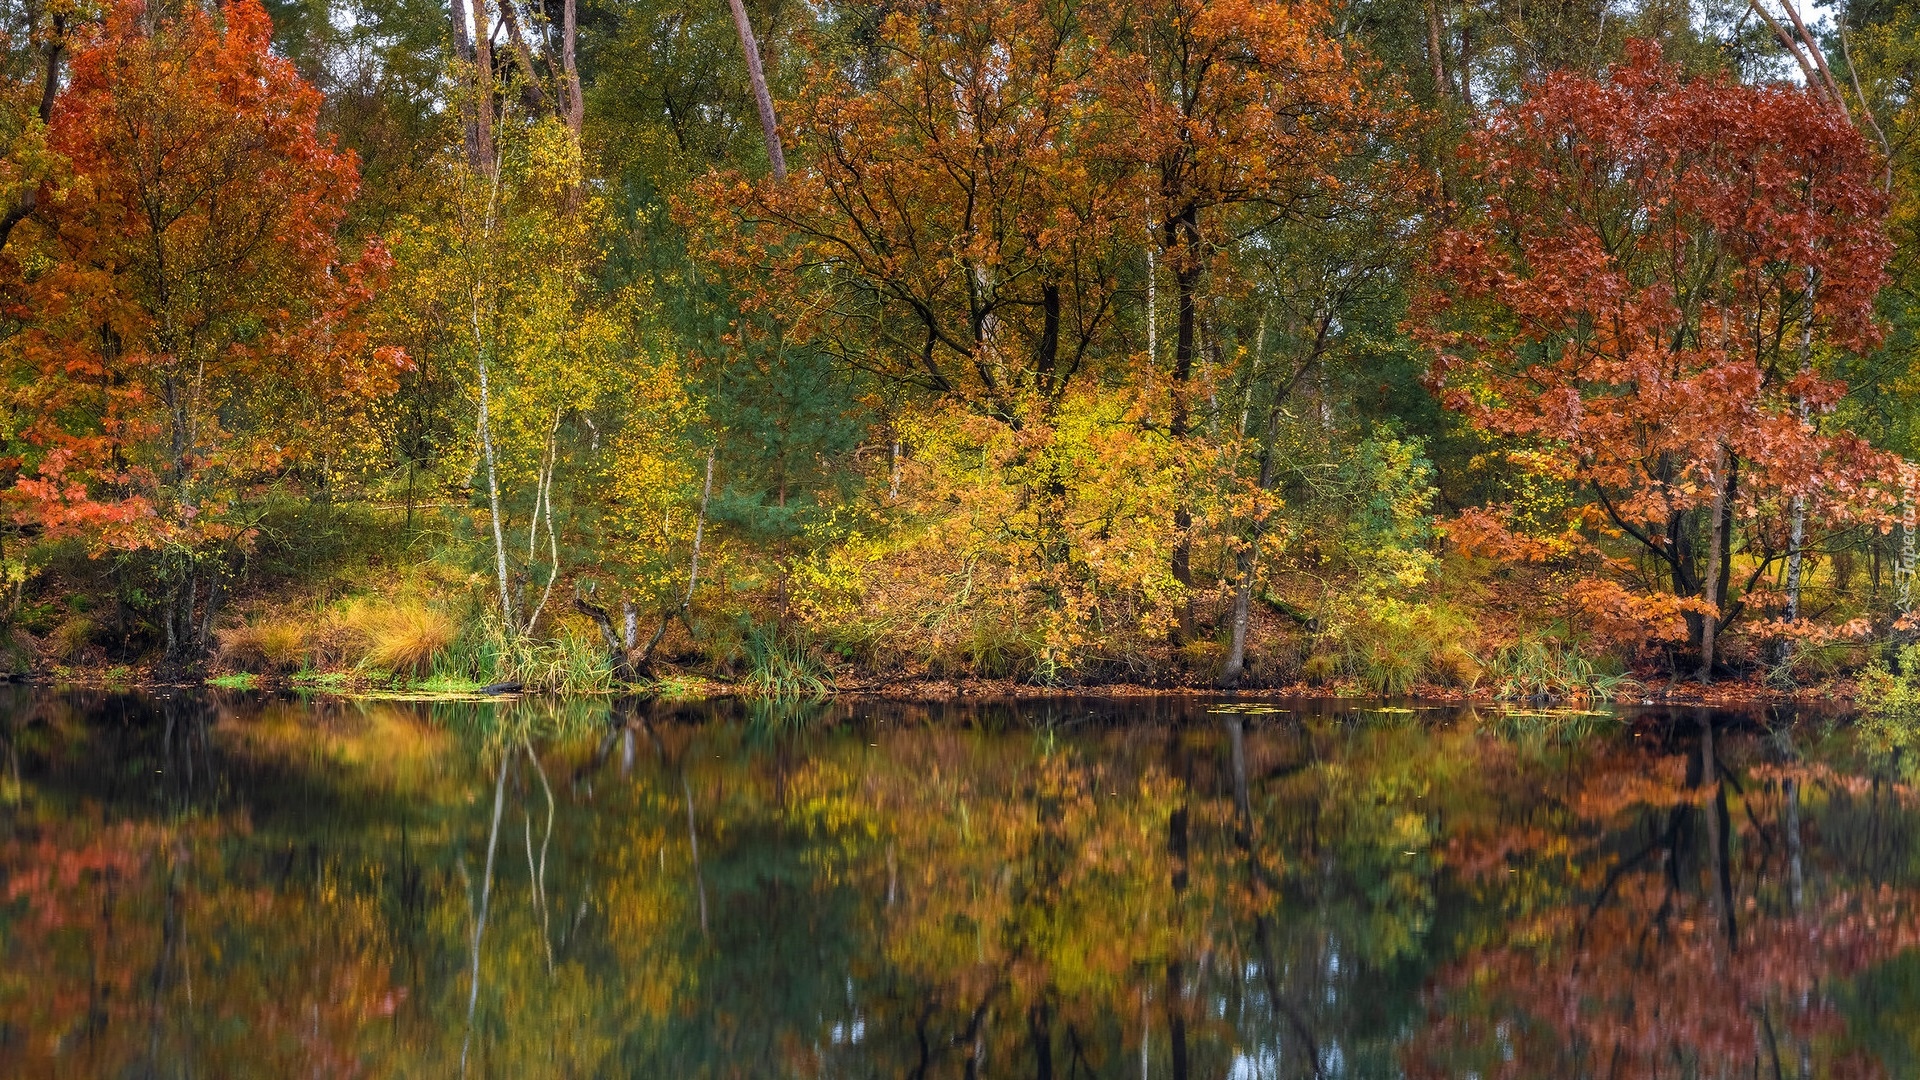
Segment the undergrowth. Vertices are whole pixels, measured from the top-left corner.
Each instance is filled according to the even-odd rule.
[[[1496,698],[1506,700],[1576,700],[1611,701],[1639,687],[1639,683],[1626,674],[1606,672],[1573,647],[1544,637],[1528,636],[1496,650],[1486,665],[1485,676]]]
[[[796,634],[754,625],[745,633],[741,646],[747,668],[736,684],[746,696],[772,699],[825,697],[833,691],[835,679],[832,672],[809,643]]]

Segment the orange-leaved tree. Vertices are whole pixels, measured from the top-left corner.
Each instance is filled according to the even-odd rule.
[[[19,423],[19,476],[7,495],[15,514],[50,537],[78,537],[94,551],[147,552],[159,582],[159,627],[171,658],[189,659],[206,644],[234,554],[251,539],[251,519],[242,502],[252,487],[299,469],[311,484],[325,485],[332,448],[361,405],[389,389],[402,356],[370,347],[358,315],[387,260],[376,242],[354,262],[344,261],[335,234],[358,185],[355,159],[318,134],[319,94],[270,51],[270,22],[257,0],[163,10],[132,0],[116,5],[75,51],[71,80],[53,108],[49,144],[70,163],[70,181],[41,200],[16,288],[22,331],[6,344],[7,392]]]
[[[1874,302],[1888,254],[1875,152],[1845,119],[1795,86],[1742,86],[1719,78],[1689,79],[1638,43],[1627,61],[1600,79],[1555,73],[1494,114],[1465,151],[1467,171],[1482,194],[1437,235],[1412,315],[1412,330],[1434,353],[1429,379],[1446,403],[1489,432],[1519,440],[1529,461],[1565,486],[1571,511],[1558,551],[1587,553],[1576,593],[1599,616],[1671,626],[1667,639],[1689,638],[1709,679],[1717,634],[1745,613],[1788,554],[1794,506],[1829,527],[1876,514],[1874,492],[1892,464],[1853,435],[1818,425],[1846,388],[1820,373],[1819,359],[1835,350],[1863,350],[1877,341]],[[1512,555],[1527,546],[1495,509],[1468,513],[1455,533]]]
[[[1234,249],[1273,224],[1298,217],[1341,185],[1341,174],[1388,120],[1367,77],[1372,61],[1337,38],[1333,8],[1320,0],[1278,3],[1255,0],[1178,0],[1156,5],[1093,5],[1087,16],[1102,36],[1099,92],[1125,119],[1126,155],[1143,164],[1138,208],[1173,280],[1175,313],[1168,432],[1176,442],[1190,434],[1191,384],[1200,355],[1202,310],[1208,298],[1230,291]],[[1176,510],[1172,573],[1184,586],[1193,587],[1190,501],[1183,500]],[[1182,634],[1194,632],[1191,595],[1181,609]],[[1158,321],[1151,302],[1145,318]]]
[[[1006,5],[965,2],[876,12],[879,42],[870,59],[815,67],[798,99],[781,105],[791,127],[792,175],[752,184],[736,176],[712,176],[695,188],[715,228],[710,252],[721,265],[750,276],[749,304],[791,316],[804,336],[859,367],[924,389],[1015,426],[1044,417],[1093,358],[1112,323],[1120,262],[1119,219],[1134,212],[1123,197],[1123,165],[1113,157],[1112,114],[1100,107],[1090,75],[1094,45],[1075,12],[1037,1]]]

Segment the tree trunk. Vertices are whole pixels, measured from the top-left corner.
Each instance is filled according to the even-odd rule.
[[[1806,518],[1806,500],[1804,495],[1796,494],[1791,501],[1791,521],[1787,581],[1786,622],[1792,624],[1798,622],[1803,574],[1803,552]],[[1813,270],[1809,269],[1806,316],[1801,328],[1800,353],[1800,371],[1803,376],[1810,372],[1816,281]],[[1803,394],[1797,402],[1799,420],[1803,426],[1810,423],[1810,406]],[[1783,665],[1791,659],[1795,647],[1791,638],[1782,641],[1779,659]]]
[[[1157,367],[1157,275],[1158,271],[1156,252],[1158,242],[1151,216],[1151,205],[1146,220],[1148,240],[1146,247],[1146,311],[1145,322],[1148,368]]]
[[[1175,275],[1177,311],[1176,336],[1171,393],[1171,418],[1168,433],[1179,448],[1190,430],[1188,391],[1197,349],[1197,294],[1201,270],[1196,208],[1189,206],[1166,225],[1167,248],[1176,254]],[[1195,608],[1192,592],[1194,580],[1191,567],[1192,525],[1191,508],[1183,494],[1174,512],[1175,545],[1171,561],[1172,575],[1184,588],[1178,631],[1180,641],[1190,640],[1195,632]]]
[[[1431,68],[1436,106],[1442,105],[1451,94],[1444,59],[1442,21],[1438,0],[1429,0],[1426,6],[1427,46]]]
[[[577,15],[576,10],[577,0],[564,0],[563,10],[561,59],[565,89],[565,121],[577,141],[583,129],[584,113],[584,98],[576,60]]]
[[[480,393],[477,426],[486,468],[491,525],[493,537],[498,590],[505,632],[511,635],[518,632],[518,624],[514,608],[509,578],[495,451],[490,428],[490,390],[486,351],[481,340],[482,332],[476,303],[474,329]]]
[[[64,38],[67,23],[65,15],[54,15],[53,20],[53,31],[45,51],[43,82],[38,109],[39,118],[44,125],[50,121],[60,82],[61,65],[65,55]],[[37,185],[22,192],[0,218],[0,247],[4,247],[14,229],[37,209]]]
[[[1731,470],[1730,456],[1724,447],[1718,447],[1711,479],[1714,491],[1709,528],[1709,545],[1707,569],[1702,586],[1702,597],[1710,608],[1702,614],[1702,622],[1699,679],[1703,684],[1711,683],[1714,664],[1717,632],[1722,618],[1721,608],[1724,604],[1723,546],[1727,530],[1726,514]]]
[[[494,170],[493,113],[493,86],[494,64],[492,50],[492,15],[488,0],[473,0],[474,26],[473,53],[474,83],[472,109],[473,139],[469,149],[470,164],[480,173],[489,174]]]
[[[547,110],[547,96],[541,85],[541,78],[522,30],[517,15],[516,0],[502,0],[501,9],[503,22],[506,28],[516,61],[523,71],[524,75],[522,90],[523,101],[529,112],[537,115]]]
[[[1234,604],[1230,649],[1219,682],[1224,687],[1236,686],[1243,675],[1252,590],[1258,562],[1259,547],[1264,537],[1266,522],[1264,515],[1255,520],[1249,544],[1236,555],[1236,565],[1239,581]],[[1269,409],[1259,472],[1258,490],[1263,493],[1271,490],[1274,470],[1274,444],[1279,414],[1279,402],[1277,398]]]
[[[773,175],[777,179],[784,179],[787,171],[775,114],[763,68],[761,54],[744,5],[743,0],[729,0],[732,16],[747,63],[749,77]]]

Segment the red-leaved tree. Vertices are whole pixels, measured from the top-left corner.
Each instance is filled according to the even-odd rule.
[[[1718,634],[1741,615],[1798,545],[1795,522],[1829,528],[1869,513],[1876,481],[1892,463],[1847,432],[1820,426],[1845,387],[1819,372],[1823,354],[1870,348],[1878,338],[1873,306],[1889,253],[1875,152],[1844,118],[1795,86],[1742,86],[1719,78],[1688,79],[1641,43],[1625,63],[1600,79],[1555,73],[1490,118],[1465,153],[1480,198],[1438,234],[1414,308],[1412,330],[1434,353],[1429,379],[1446,403],[1489,432],[1515,438],[1571,495],[1570,537],[1592,573],[1575,591],[1599,615],[1684,626],[1709,678]],[[1496,509],[1468,514],[1455,534],[1513,554],[1522,546]]]
[[[249,489],[326,453],[353,412],[389,388],[400,356],[370,348],[358,315],[386,258],[376,243],[355,262],[344,261],[335,235],[358,185],[356,160],[317,133],[320,95],[269,49],[271,23],[257,0],[161,9],[128,0],[115,5],[75,51],[71,79],[53,107],[49,143],[70,164],[70,182],[43,194],[14,271],[15,314],[24,328],[4,346],[18,477],[7,495],[20,522],[51,537],[79,537],[95,551],[148,551],[161,583],[160,627],[172,657],[189,658],[205,646],[232,556],[250,540]]]

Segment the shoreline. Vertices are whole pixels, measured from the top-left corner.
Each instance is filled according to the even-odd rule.
[[[1855,681],[1844,678],[1784,691],[1753,680],[1728,680],[1707,686],[1688,680],[1643,683],[1638,691],[1605,698],[1594,696],[1501,698],[1491,689],[1417,685],[1402,695],[1381,695],[1351,685],[1294,683],[1289,685],[1227,688],[1203,684],[1156,685],[1124,682],[1048,686],[1007,679],[872,678],[847,679],[816,700],[870,700],[937,704],[960,701],[1224,699],[1228,700],[1335,699],[1383,702],[1413,700],[1464,705],[1575,706],[1821,707],[1842,710],[1855,709]],[[6,679],[10,684],[46,690],[84,690],[123,693],[169,691],[247,693],[306,692],[324,696],[430,699],[508,700],[546,694],[545,690],[485,692],[484,687],[386,686],[352,673],[322,673],[310,679],[282,675],[214,676],[195,679],[164,679],[143,671],[125,676],[31,673]],[[627,685],[596,693],[561,696],[626,697],[689,702],[751,698],[728,683],[695,675],[680,675],[649,685]],[[803,696],[774,700],[810,700]]]

